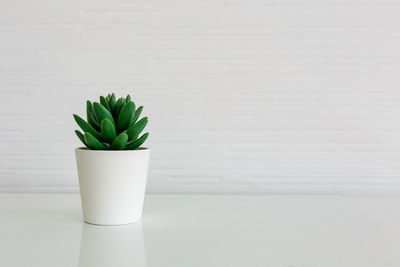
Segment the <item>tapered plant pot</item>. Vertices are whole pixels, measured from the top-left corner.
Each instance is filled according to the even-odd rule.
[[[75,151],[78,173],[82,208],[84,221],[91,224],[106,225],[116,225],[132,223],[141,220],[145,192],[150,154],[150,149],[144,148],[140,148],[136,150],[92,150],[85,148],[77,148]]]

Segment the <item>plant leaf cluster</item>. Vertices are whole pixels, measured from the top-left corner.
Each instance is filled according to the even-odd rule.
[[[88,100],[86,103],[86,121],[76,114],[72,114],[75,120],[83,132],[76,130],[75,133],[85,146],[94,150],[134,150],[140,147],[145,141],[149,134],[147,132],[140,136],[140,134],[144,129],[148,121],[148,117],[139,118],[143,109],[143,105],[137,108],[129,95],[125,98],[116,99],[115,95],[113,92],[106,97],[100,96],[99,102],[92,102]]]

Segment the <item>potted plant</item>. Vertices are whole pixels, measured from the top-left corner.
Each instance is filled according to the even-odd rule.
[[[93,102],[87,101],[86,106],[87,121],[75,114],[73,115],[76,122],[84,133],[77,130],[74,132],[85,146],[75,149],[81,199],[84,221],[91,224],[108,225],[114,225],[132,223],[141,219],[146,183],[150,153],[150,149],[141,147],[147,138],[148,132],[140,136],[148,121],[147,117],[139,119],[143,107],[136,108],[129,94],[126,98],[116,99],[114,92],[106,97],[100,96],[100,102]]]

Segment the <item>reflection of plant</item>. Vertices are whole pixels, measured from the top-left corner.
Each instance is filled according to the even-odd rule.
[[[92,103],[88,100],[86,105],[87,121],[75,114],[73,114],[75,120],[84,133],[77,130],[75,132],[84,145],[90,149],[97,150],[134,150],[140,147],[150,134],[146,133],[139,137],[139,135],[145,127],[148,121],[147,116],[139,120],[138,119],[143,109],[142,105],[136,109],[135,104],[131,99],[130,94],[125,98],[119,98],[117,101],[114,92],[106,97],[100,96],[100,103],[96,102]]]

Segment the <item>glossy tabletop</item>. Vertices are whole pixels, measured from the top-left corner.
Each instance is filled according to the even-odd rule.
[[[400,198],[393,198],[322,196],[202,195],[146,195],[144,214],[142,222],[121,226],[96,226],[82,223],[79,195],[35,194],[0,194],[0,266],[38,266],[42,267],[71,266],[121,267],[125,266],[174,267],[187,266],[196,267],[225,266],[322,267],[393,266],[400,267]]]

